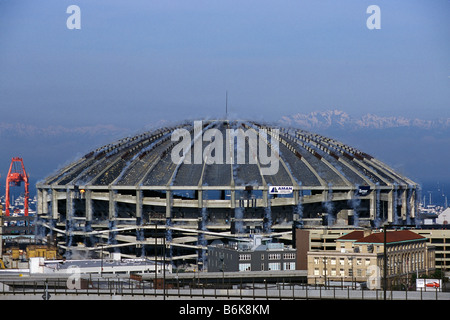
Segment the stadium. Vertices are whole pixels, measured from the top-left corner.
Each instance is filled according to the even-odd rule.
[[[294,228],[338,228],[380,227],[384,223],[407,224],[414,223],[419,197],[419,185],[403,176],[372,156],[333,139],[299,129],[241,120],[205,120],[180,123],[128,137],[96,149],[43,180],[37,184],[38,206],[38,236],[53,242],[67,253],[78,250],[96,255],[101,251],[119,251],[125,256],[167,256],[174,263],[192,262],[202,265],[207,245],[216,240],[225,241],[238,238],[249,238],[256,234],[290,244]]]

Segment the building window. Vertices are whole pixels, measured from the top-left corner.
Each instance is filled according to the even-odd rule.
[[[251,260],[251,255],[249,254],[240,254],[239,256],[239,260],[242,261],[247,261]]]
[[[284,259],[295,259],[295,253],[285,253],[284,255]]]
[[[269,263],[268,266],[269,270],[280,270],[281,265],[279,264],[281,263]]]
[[[316,268],[314,270],[314,276],[319,276],[319,270],[320,269]]]
[[[242,263],[240,264],[239,265],[239,271],[250,271],[251,269],[251,264],[249,263]]]
[[[314,264],[318,265],[319,263],[319,258],[318,257],[314,257]]]
[[[275,253],[269,253],[268,255],[268,259],[271,260],[280,260],[281,258],[281,254],[277,253],[279,254]]]
[[[284,262],[284,270],[295,270],[295,262]]]

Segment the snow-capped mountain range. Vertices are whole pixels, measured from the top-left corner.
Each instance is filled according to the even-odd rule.
[[[385,117],[370,113],[364,115],[360,117],[351,116],[344,111],[335,109],[336,110],[316,111],[308,113],[298,113],[291,115],[285,115],[278,119],[278,123],[281,125],[298,127],[306,130],[325,129],[344,129],[349,130],[372,129],[409,128],[413,128],[429,130],[440,129],[450,129],[450,118],[444,118],[436,120],[430,120],[415,118],[413,119],[402,116],[397,116]],[[17,123],[0,122],[0,137],[46,137],[70,135],[99,136],[118,136],[128,134],[134,129],[108,124],[102,124],[87,126],[80,126],[68,127],[60,125],[42,127],[38,125],[33,125]]]
[[[283,116],[279,121],[282,125],[297,126],[306,129],[323,129],[336,128],[359,129],[377,129],[400,128],[404,128],[408,127],[426,129],[443,129],[450,128],[450,118],[445,118],[436,120],[412,119],[401,116],[384,117],[369,113],[358,118],[350,116],[348,113],[340,110],[328,110],[326,111],[316,111],[306,114],[299,113],[288,116]]]
[[[316,133],[335,138],[347,144],[363,150],[385,162],[406,175],[419,180],[429,181],[433,179],[441,181],[449,181],[448,164],[450,157],[450,118],[437,120],[411,119],[404,116],[390,117],[385,117],[373,114],[367,114],[359,117],[353,116],[341,110],[329,110],[281,116],[277,119],[273,119],[272,123],[277,121],[281,126],[292,126]],[[0,176],[4,178],[12,156],[22,156],[26,161],[27,171],[30,171],[36,180],[46,176],[57,168],[77,159],[84,154],[96,148],[129,135],[139,129],[107,124],[99,124],[80,126],[49,125],[10,123],[0,119],[0,146],[3,152],[0,158]],[[0,182],[0,188],[5,185]]]

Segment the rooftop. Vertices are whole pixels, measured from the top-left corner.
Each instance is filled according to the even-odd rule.
[[[356,230],[346,234],[338,238],[337,240],[342,241],[342,240],[347,241],[355,241],[360,239],[364,237],[364,231],[360,230]]]
[[[409,241],[426,240],[426,238],[420,235],[408,230],[398,230],[394,231],[388,231],[386,234],[386,243],[393,243]],[[373,233],[365,237],[363,237],[357,240],[356,243],[384,243],[384,232],[377,233]]]

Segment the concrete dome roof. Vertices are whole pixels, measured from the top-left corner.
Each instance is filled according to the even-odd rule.
[[[347,189],[357,186],[405,186],[416,185],[413,181],[399,174],[385,164],[366,153],[333,139],[299,129],[280,127],[251,121],[233,120],[205,120],[194,122],[187,122],[171,127],[165,127],[128,137],[98,148],[82,157],[41,182],[42,185],[61,186],[83,186],[159,188],[187,188],[192,189],[213,187],[217,189],[249,186],[262,189],[271,186],[290,186],[314,189],[343,188]],[[268,174],[264,169],[269,167],[267,160],[261,161],[261,151],[265,156],[271,156],[272,165],[277,161],[277,170]],[[239,145],[239,132],[247,136],[245,144]],[[180,159],[179,163],[174,162],[174,156]],[[200,153],[200,158],[196,158],[195,152]],[[210,161],[213,157],[213,163],[208,163],[208,154]],[[239,159],[238,151],[244,155]],[[182,150],[182,140],[186,148]]]

